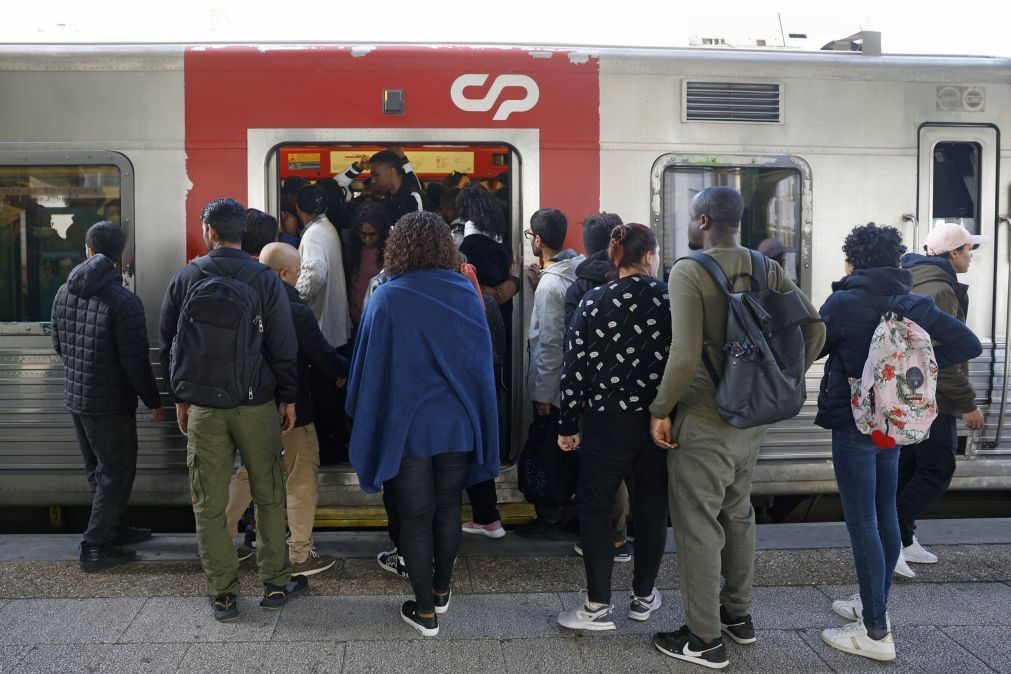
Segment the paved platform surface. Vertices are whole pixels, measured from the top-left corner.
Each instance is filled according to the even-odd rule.
[[[217,624],[203,593],[203,582],[192,536],[158,536],[137,548],[143,560],[106,573],[82,574],[73,560],[76,536],[0,536],[0,672],[666,672],[707,671],[660,655],[649,642],[652,631],[676,629],[685,620],[678,589],[677,552],[666,553],[658,583],[665,605],[648,624],[625,620],[632,565],[616,565],[614,583],[617,631],[606,634],[574,633],[556,625],[556,613],[577,603],[583,582],[582,561],[571,552],[571,541],[529,543],[511,534],[501,541],[467,538],[458,563],[450,612],[440,620],[440,636],[425,640],[398,619],[398,609],[410,593],[408,582],[379,569],[372,556],[387,543],[383,534],[324,533],[318,537],[319,550],[341,556],[335,569],[311,578],[311,593],[274,613],[258,608],[259,585],[253,564],[243,563],[239,622]],[[831,600],[855,592],[855,578],[843,528],[837,525],[759,526],[754,615],[760,642],[747,647],[728,643],[732,672],[1011,672],[1011,520],[961,520],[923,522],[919,539],[942,557],[937,565],[916,567],[918,578],[894,583],[890,608],[899,659],[889,666],[835,652],[820,642],[820,628],[843,624],[830,610]]]

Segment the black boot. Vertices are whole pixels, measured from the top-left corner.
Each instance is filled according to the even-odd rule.
[[[112,545],[118,546],[138,544],[151,538],[152,534],[151,529],[125,526],[119,526],[113,532]]]
[[[136,559],[136,551],[120,548],[111,544],[96,545],[85,542],[81,542],[80,565],[82,570],[86,572],[92,572],[126,563]]]

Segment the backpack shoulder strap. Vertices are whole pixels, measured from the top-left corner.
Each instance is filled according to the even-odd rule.
[[[769,289],[768,280],[769,270],[767,258],[761,253],[754,250],[750,250],[752,273],[751,275],[755,282],[757,282],[759,291]]]
[[[236,273],[230,274],[224,272],[209,255],[198,258],[191,263],[200,269],[202,273],[208,276],[216,276],[236,279],[245,283],[248,285],[258,274],[267,269],[266,265],[254,264],[242,265]]]
[[[697,252],[681,259],[688,259],[700,264],[710,276],[718,287],[725,295],[729,295],[733,290],[729,279],[726,274],[713,257],[701,252]]]

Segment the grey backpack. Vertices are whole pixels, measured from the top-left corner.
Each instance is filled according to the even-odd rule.
[[[768,266],[765,256],[751,250],[752,272],[729,279],[713,258],[703,253],[695,253],[687,258],[701,265],[724,293],[727,301],[726,342],[723,347],[724,365],[722,374],[717,373],[713,362],[704,351],[703,361],[716,387],[716,402],[719,413],[728,424],[738,428],[748,428],[775,423],[796,416],[806,400],[805,361],[806,346],[801,326],[813,321],[798,289],[782,293],[768,288]],[[751,289],[744,291],[734,290],[738,278],[749,279]]]

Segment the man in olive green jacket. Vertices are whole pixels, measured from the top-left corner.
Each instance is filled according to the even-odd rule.
[[[755,554],[755,515],[750,500],[752,475],[767,426],[742,429],[728,425],[718,413],[715,385],[702,359],[704,349],[716,371],[722,371],[726,338],[727,301],[723,292],[699,264],[683,263],[673,266],[668,284],[673,328],[670,355],[651,410],[651,431],[655,444],[667,450],[670,513],[678,550],[681,593],[688,623],[677,632],[656,634],[653,644],[666,655],[714,669],[729,664],[722,634],[743,645],[757,640],[750,615]],[[737,191],[724,186],[704,189],[692,199],[688,236],[691,249],[704,251],[718,263],[728,278],[740,279],[739,289],[752,271],[751,252],[739,244],[739,230],[745,202]],[[768,288],[782,292],[797,291],[803,298],[811,322],[804,325],[805,364],[808,369],[821,352],[827,333],[817,310],[790,280],[780,264],[768,260]],[[676,405],[677,413],[673,423],[669,417]]]
[[[938,377],[936,395],[939,415],[931,427],[929,438],[916,445],[903,446],[900,454],[897,505],[903,549],[895,573],[909,577],[916,575],[907,563],[936,563],[938,558],[920,545],[914,536],[916,519],[931,505],[942,496],[950,483],[956,467],[957,433],[957,418],[961,417],[969,430],[982,430],[985,420],[976,405],[976,394],[968,378],[968,362],[942,369]],[[973,248],[987,241],[987,237],[970,234],[961,224],[943,223],[935,227],[928,236],[924,247],[928,255],[908,254],[903,258],[902,266],[913,273],[913,292],[932,297],[941,310],[965,322],[968,308],[968,286],[958,282],[957,274],[967,272],[971,262]]]

